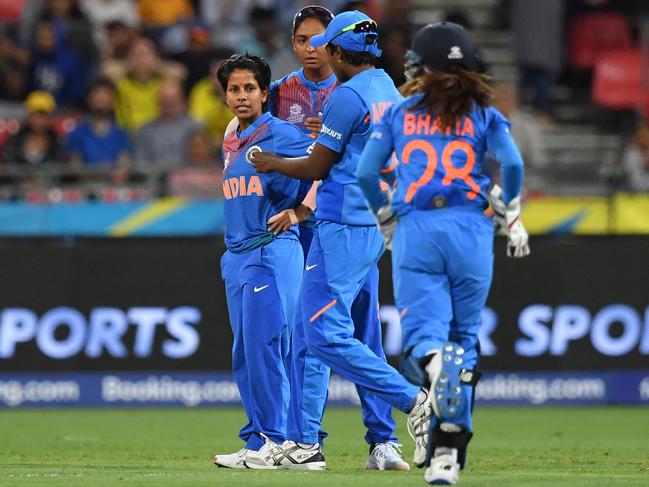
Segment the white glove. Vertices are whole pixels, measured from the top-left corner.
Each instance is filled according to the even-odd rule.
[[[497,233],[501,230],[506,231],[507,227],[506,220],[506,206],[502,198],[502,190],[499,185],[495,184],[488,196],[488,199],[494,213],[493,218],[495,228]]]
[[[507,256],[517,258],[524,257],[530,254],[529,240],[529,236],[520,218],[521,207],[520,206],[520,197],[516,197],[506,205],[502,199],[502,189],[496,184],[489,195],[489,200],[492,205],[494,213],[494,221],[504,229],[508,237],[507,248]]]
[[[387,204],[379,209],[375,215],[378,228],[384,237],[385,245],[388,250],[392,250],[392,238],[398,222],[398,218],[393,212],[391,204],[392,204],[392,192],[387,190],[386,195],[388,200]]]

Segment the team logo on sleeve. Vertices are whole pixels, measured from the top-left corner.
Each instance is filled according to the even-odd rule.
[[[452,46],[448,55],[448,59],[462,59],[465,57],[464,56],[459,46]]]
[[[260,146],[254,145],[255,146],[251,146],[247,151],[246,150],[245,157],[248,163],[253,164],[252,157],[252,155],[258,152],[262,152],[262,150]]]

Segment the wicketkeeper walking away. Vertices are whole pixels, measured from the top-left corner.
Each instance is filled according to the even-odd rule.
[[[438,22],[427,25],[416,34],[407,56],[406,73],[409,81],[402,90],[408,98],[388,109],[366,145],[357,169],[358,181],[388,243],[392,245],[393,275],[395,298],[402,316],[405,355],[402,370],[411,382],[429,386],[434,415],[429,432],[424,438],[428,445],[427,455],[414,459],[418,466],[426,466],[425,480],[432,484],[456,484],[465,461],[467,445],[472,437],[472,411],[474,387],[479,377],[477,369],[480,314],[486,301],[492,278],[494,224],[484,213],[491,199],[498,222],[508,233],[507,256],[521,257],[529,254],[528,236],[520,220],[520,192],[523,176],[523,161],[511,136],[509,122],[496,110],[489,106],[490,92],[485,76],[476,72],[478,61],[472,41],[466,31],[456,23]],[[380,170],[394,151],[398,159],[396,172],[397,186],[393,195],[382,192],[379,185]],[[487,150],[497,159],[501,167],[504,188],[495,187],[490,196],[486,193],[491,182],[481,169]]]

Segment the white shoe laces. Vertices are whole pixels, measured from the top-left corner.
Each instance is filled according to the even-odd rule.
[[[372,453],[378,457],[387,458],[391,456],[398,456],[399,459],[402,459],[402,452],[401,450],[402,444],[394,442],[388,442],[382,443],[376,445]]]
[[[277,449],[281,450],[281,445],[276,444],[272,440],[262,433],[259,434],[264,438],[265,442],[263,446],[259,449],[259,454],[267,460],[273,457]]]

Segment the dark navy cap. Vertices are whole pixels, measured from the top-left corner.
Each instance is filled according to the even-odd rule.
[[[478,67],[479,61],[472,41],[467,31],[458,24],[450,22],[434,22],[423,27],[414,36],[411,49],[408,54],[412,57],[413,53],[417,63],[431,70],[443,71],[455,65],[459,65],[469,70],[475,71]]]

